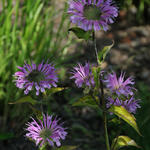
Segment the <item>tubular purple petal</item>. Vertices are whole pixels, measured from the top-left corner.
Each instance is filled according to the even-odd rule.
[[[119,97],[122,94],[126,96],[131,95],[131,96],[133,95],[133,91],[137,90],[133,87],[131,86],[135,83],[134,82],[132,77],[127,78],[124,82],[124,75],[126,74],[122,73],[121,74],[119,78],[118,80],[115,72],[111,73],[113,74],[108,74],[105,79],[106,80],[103,80],[106,85],[106,86],[112,93],[116,93]]]
[[[79,63],[78,62],[78,66],[74,67],[74,69],[71,73],[73,74],[73,76],[69,78],[74,79],[75,79],[75,82],[76,86],[80,88],[81,87],[84,85],[90,87],[95,85],[94,81],[94,77],[93,76],[90,68],[90,64],[88,63],[85,64],[85,66],[83,66]]]
[[[26,136],[28,138],[32,139],[35,143],[35,144],[40,146],[40,148],[43,144],[47,143],[51,146],[54,147],[54,141],[56,145],[59,146],[61,145],[60,140],[65,140],[67,133],[65,130],[67,128],[63,128],[61,124],[58,123],[59,120],[56,120],[56,117],[53,121],[53,116],[45,115],[43,113],[43,120],[41,120],[35,121],[32,117],[32,122],[28,122],[27,124],[27,128],[25,130],[27,131]]]
[[[87,0],[89,1],[83,0],[70,0],[69,3],[68,13],[71,15],[70,18],[71,22],[75,24],[84,30],[87,31],[92,29],[96,31],[102,30],[107,31],[108,29],[108,24],[112,24],[114,19],[114,18],[118,16],[118,9],[115,5],[115,3],[110,0]]]
[[[30,65],[26,63],[25,64],[23,67],[18,67],[21,71],[16,72],[14,75],[16,79],[15,81],[18,88],[24,89],[24,93],[27,94],[32,90],[35,89],[36,91],[36,95],[39,95],[39,92],[45,92],[45,88],[51,88],[52,86],[56,87],[57,86],[56,83],[58,80],[57,76],[56,71],[53,65],[47,63],[45,64],[44,65],[43,62],[41,64],[37,65],[33,63]]]

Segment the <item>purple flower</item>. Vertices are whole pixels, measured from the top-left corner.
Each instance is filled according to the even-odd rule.
[[[126,96],[131,95],[132,97],[133,93],[133,90],[137,90],[131,86],[135,83],[134,82],[132,77],[127,78],[124,82],[124,75],[126,74],[122,73],[121,74],[119,78],[118,80],[116,74],[117,73],[112,72],[114,73],[107,75],[106,79],[104,81],[106,84],[106,86],[112,93],[116,93],[118,96],[122,95],[122,94]]]
[[[15,83],[16,81],[16,85],[18,88],[25,89],[24,92],[26,94],[28,94],[35,86],[36,91],[36,95],[39,95],[40,90],[42,92],[46,91],[45,90],[45,88],[51,88],[51,86],[57,87],[56,83],[58,80],[55,70],[54,66],[50,64],[46,63],[44,65],[43,61],[41,64],[37,65],[33,63],[30,65],[26,63],[25,64],[23,67],[19,67],[17,68],[21,70],[17,72],[13,75],[16,77]]]
[[[79,88],[82,87],[83,84],[90,87],[93,86],[94,86],[94,79],[92,75],[92,72],[90,71],[90,67],[89,63],[86,63],[85,66],[83,66],[80,64],[79,63],[77,67],[74,67],[74,69],[72,73],[74,75],[70,78],[73,79],[75,79],[75,83]]]
[[[113,0],[70,0],[69,2],[69,6],[68,13],[72,15],[70,18],[71,22],[78,25],[81,28],[86,31],[90,30],[94,30],[97,31],[102,30],[107,31],[108,29],[108,24],[112,24],[114,22],[113,19],[118,16],[118,8],[113,4],[115,3],[111,1]]]
[[[51,146],[53,147],[55,142],[57,146],[59,146],[61,145],[60,141],[61,139],[64,140],[67,134],[68,133],[64,130],[67,128],[63,128],[62,125],[63,124],[58,124],[58,121],[61,119],[52,119],[53,116],[48,116],[48,113],[47,116],[43,114],[43,120],[38,120],[38,122],[36,121],[32,118],[32,122],[28,122],[27,125],[26,132],[27,130],[26,137],[27,137],[35,141],[36,145],[40,145],[40,148],[43,144],[47,143]]]
[[[136,114],[134,113],[136,113],[136,109],[139,108],[140,108],[139,102],[141,101],[139,100],[135,100],[134,97],[129,98],[131,99],[122,100],[118,98],[114,99],[109,97],[108,100],[107,105],[108,109],[111,105],[118,106],[123,106],[128,112]]]

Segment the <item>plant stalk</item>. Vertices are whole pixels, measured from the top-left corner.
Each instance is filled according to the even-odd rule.
[[[98,52],[96,44],[95,31],[93,31],[92,34],[92,38],[94,45],[95,53],[98,65],[99,65],[98,54]]]
[[[99,76],[100,84],[101,97],[103,112],[103,116],[104,126],[105,138],[106,146],[107,150],[110,150],[109,137],[108,137],[107,122],[107,117],[106,106],[106,102],[104,96],[104,90],[103,83],[101,79],[101,76]],[[94,45],[95,52],[97,61],[98,66],[99,65],[98,54],[96,43],[95,33],[93,30],[92,35],[92,37]]]
[[[106,102],[104,98],[104,94],[103,83],[101,79],[100,78],[100,83],[101,93],[101,97],[103,110],[103,114],[104,128],[105,138],[106,146],[107,150],[110,150],[109,137],[108,136],[107,123],[107,113],[106,106]]]

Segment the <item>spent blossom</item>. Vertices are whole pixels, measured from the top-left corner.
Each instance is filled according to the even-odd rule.
[[[97,31],[102,30],[107,31],[108,29],[108,24],[112,24],[114,22],[114,18],[118,16],[118,9],[115,4],[112,0],[70,0],[69,2],[69,6],[68,13],[71,14],[70,18],[71,22],[75,24],[79,27],[86,31],[90,30],[94,30]]]
[[[16,79],[15,82],[16,82],[16,86],[21,89],[24,89],[24,93],[26,94],[30,93],[28,92],[34,89],[32,88],[35,87],[36,93],[36,95],[39,95],[39,92],[45,92],[45,88],[51,88],[52,86],[56,87],[57,86],[56,83],[58,80],[55,68],[54,67],[52,64],[45,63],[44,65],[43,61],[41,64],[37,65],[33,63],[30,65],[26,63],[25,63],[23,67],[18,66],[18,69],[21,71],[16,72],[14,75]]]
[[[47,143],[51,146],[54,147],[55,143],[57,144],[55,145],[59,147],[61,145],[60,140],[65,140],[67,133],[65,130],[67,128],[63,128],[62,126],[63,125],[58,123],[60,119],[53,118],[52,114],[50,117],[48,114],[46,115],[43,114],[43,120],[39,120],[37,121],[32,118],[32,122],[28,122],[27,124],[27,128],[25,130],[27,131],[26,136],[26,137],[31,139],[37,144],[35,145],[39,145],[40,147]]]

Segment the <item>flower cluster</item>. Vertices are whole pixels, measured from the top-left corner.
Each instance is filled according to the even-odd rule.
[[[81,87],[84,85],[89,87],[94,86],[94,78],[90,69],[90,65],[89,63],[85,63],[85,66],[80,65],[82,64],[78,64],[78,66],[74,67],[74,69],[71,73],[74,75],[70,78],[72,79],[75,79],[75,84],[78,85],[76,86],[80,88]]]
[[[134,78],[130,77],[125,80],[124,79],[125,74],[123,73],[122,72],[120,76],[117,80],[117,76],[115,72],[114,72],[107,75],[105,80],[102,81],[106,84],[106,87],[110,90],[111,94],[111,98],[110,96],[108,99],[107,107],[110,107],[112,105],[118,106],[122,106],[128,110],[128,111],[132,113],[136,113],[136,109],[139,108],[140,108],[139,101],[140,100],[135,100],[134,96],[134,92],[137,90],[133,87],[134,83],[133,79]]]
[[[114,22],[113,19],[118,16],[118,8],[117,8],[112,0],[70,0],[69,2],[69,6],[68,13],[72,15],[71,16],[70,19],[72,23],[76,24],[81,28],[86,31],[90,30],[94,30],[97,31],[102,30],[107,31],[108,29],[108,24],[112,24]]]
[[[23,67],[19,67],[17,68],[21,70],[17,72],[13,75],[16,77],[15,83],[16,81],[16,85],[18,88],[25,89],[24,92],[26,94],[28,94],[35,86],[36,91],[36,95],[39,95],[40,90],[42,92],[46,91],[45,90],[45,88],[51,88],[51,86],[57,87],[56,83],[58,80],[56,73],[56,71],[53,65],[46,63],[44,65],[43,61],[41,64],[37,65],[33,63],[30,65],[26,63],[25,64]]]
[[[26,132],[27,130],[26,136],[34,141],[35,141],[36,145],[40,145],[40,147],[47,143],[51,146],[54,147],[54,143],[56,143],[57,146],[59,146],[61,145],[60,141],[61,139],[64,140],[67,134],[68,133],[64,130],[67,128],[63,128],[61,123],[60,125],[58,122],[61,119],[53,119],[53,116],[45,115],[43,113],[43,120],[38,120],[38,122],[36,121],[32,118],[32,122],[28,122],[27,125]]]

